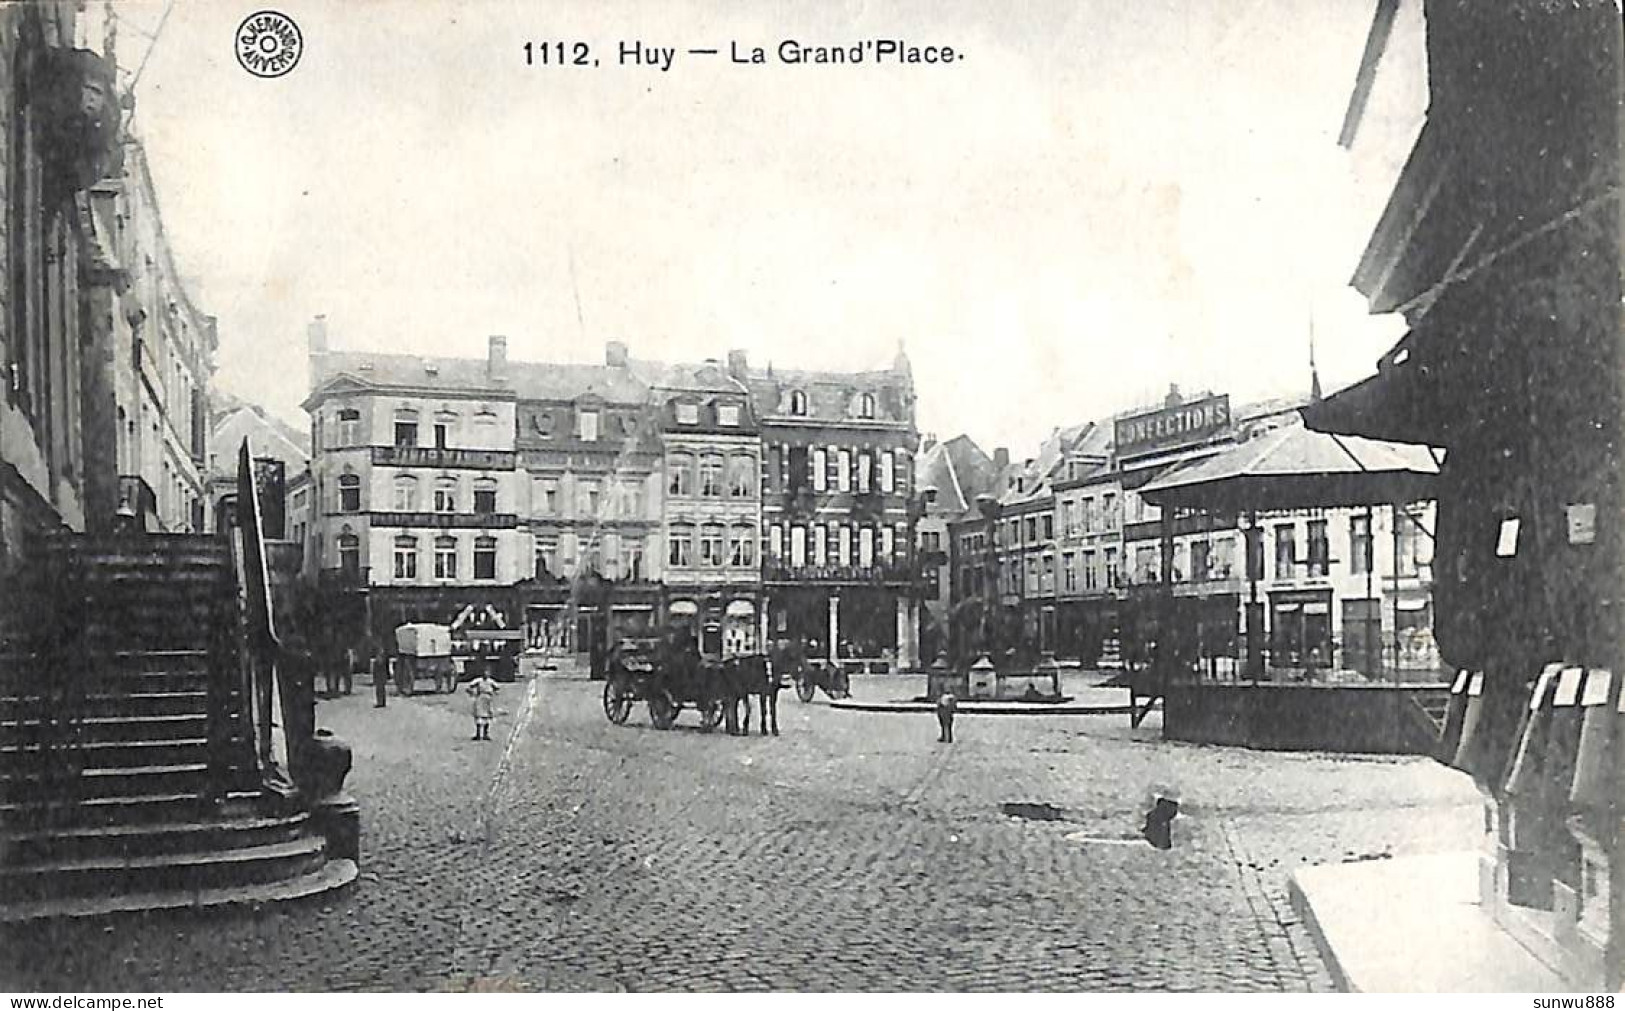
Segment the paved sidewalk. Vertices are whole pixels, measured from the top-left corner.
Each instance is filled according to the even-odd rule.
[[[1361,992],[1457,993],[1462,992],[1529,993],[1561,993],[1572,988],[1496,924],[1478,902],[1478,854],[1467,851],[1301,868],[1292,877],[1293,904],[1300,909],[1332,974],[1344,989]]]

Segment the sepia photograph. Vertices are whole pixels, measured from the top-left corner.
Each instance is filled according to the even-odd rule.
[[[1625,33],[1620,0],[247,0],[0,0],[0,991],[14,1008],[186,1009],[193,994],[558,994],[1503,993],[1542,1007],[1608,1009],[1625,987],[1625,681],[1625,309],[1621,222]]]

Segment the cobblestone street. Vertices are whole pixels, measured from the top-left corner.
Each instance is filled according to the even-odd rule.
[[[653,730],[641,705],[623,728],[603,719],[596,683],[542,679],[503,687],[494,743],[471,742],[461,697],[392,698],[382,711],[361,695],[320,705],[317,717],[356,748],[350,787],[364,810],[363,877],[348,895],[322,903],[196,918],[179,916],[35,927],[3,937],[5,986],[22,990],[463,989],[1326,990],[1331,980],[1286,902],[1286,875],[1297,865],[1472,846],[1481,818],[1476,795],[1464,778],[1427,761],[1262,753],[1162,743],[1154,720],[1131,732],[1126,716],[961,718],[955,745],[938,745],[931,715],[847,713],[781,696],[781,738],[701,734],[690,712],[669,733]],[[1182,800],[1171,852],[1158,851],[1136,836],[1151,788],[1174,790]],[[1001,813],[1007,801],[1056,805],[1067,820],[1032,822]],[[874,679],[857,692],[896,698],[896,679]]]

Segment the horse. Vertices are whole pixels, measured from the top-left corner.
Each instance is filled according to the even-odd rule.
[[[750,735],[751,700],[754,695],[759,700],[761,735],[779,735],[777,715],[777,698],[780,687],[779,675],[763,654],[752,654],[728,658],[723,663],[727,732],[732,735]],[[742,730],[738,714],[738,704],[744,702],[744,714]]]

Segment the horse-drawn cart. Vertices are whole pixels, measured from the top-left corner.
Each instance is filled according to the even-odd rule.
[[[851,696],[849,676],[839,664],[821,661],[799,662],[792,671],[798,699],[804,703],[811,702],[817,690],[821,690],[831,699],[845,699]]]
[[[626,723],[635,702],[642,701],[647,704],[652,726],[662,730],[671,728],[685,707],[690,707],[699,713],[702,728],[709,730],[717,726],[724,717],[727,688],[720,665],[683,651],[663,649],[660,640],[624,640],[609,663],[603,694],[603,706],[607,718],[617,725]]]
[[[450,692],[456,689],[456,677],[452,654],[450,630],[447,626],[429,623],[408,623],[397,627],[395,631],[397,654],[395,672],[398,693],[407,695],[415,693],[417,679],[421,677],[433,678],[436,691]]]

